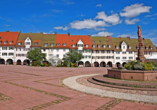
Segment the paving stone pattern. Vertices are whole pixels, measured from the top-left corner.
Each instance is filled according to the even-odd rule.
[[[156,105],[141,103],[143,102],[130,102],[126,100],[117,99],[105,97],[101,97],[89,94],[84,93],[74,90],[70,89],[66,87],[60,83],[62,79],[69,77],[78,75],[93,74],[103,74],[106,72],[106,68],[65,68],[43,67],[32,67],[24,66],[0,65],[0,92],[4,97],[8,97],[10,99],[8,100],[4,100],[0,101],[0,110],[106,110],[110,110],[108,109],[115,110],[155,110],[157,107]]]

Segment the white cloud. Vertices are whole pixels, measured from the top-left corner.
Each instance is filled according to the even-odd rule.
[[[73,4],[75,3],[68,0],[61,0],[64,2],[69,5]]]
[[[104,36],[113,35],[113,33],[107,32],[100,32],[96,34],[91,35],[94,36]]]
[[[134,23],[141,21],[137,18],[135,18],[131,20],[127,19],[125,21],[126,24],[136,24]]]
[[[59,13],[64,11],[61,10],[53,9],[52,11],[55,13]]]
[[[124,11],[119,14],[123,17],[134,17],[140,15],[142,13],[150,12],[150,9],[153,7],[147,6],[142,5],[144,4],[139,4],[137,3],[129,6],[127,6],[122,10]]]
[[[60,26],[52,28],[58,30],[67,30],[70,29],[66,26],[67,27]]]
[[[82,14],[81,16],[86,16]]]
[[[102,7],[102,4],[97,4],[96,7]]]
[[[155,20],[157,18],[151,18],[151,20]]]
[[[157,13],[151,15],[147,15],[144,17],[150,17],[157,16]]]
[[[11,25],[5,24],[6,27],[9,27]]]
[[[114,25],[115,25],[122,22],[120,19],[118,14],[113,14],[109,16],[106,15],[104,11],[100,12],[98,12],[98,15],[94,18],[99,19],[101,19],[105,21],[105,22],[112,23]]]
[[[71,28],[76,29],[90,29],[99,27],[110,26],[108,25],[103,21],[98,21],[90,19],[86,19],[83,21],[75,21],[71,23],[70,24]]]
[[[94,28],[94,30],[99,31],[107,30],[104,28]]]

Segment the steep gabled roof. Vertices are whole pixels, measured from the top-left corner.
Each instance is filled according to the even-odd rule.
[[[71,42],[70,48],[73,49],[77,49],[77,45],[76,45],[79,40],[80,40],[84,43],[83,48],[84,49],[92,49],[91,42],[91,38],[87,35],[71,35],[70,38],[70,44]],[[73,43],[75,46],[75,48],[72,47]],[[85,47],[85,45],[88,45],[88,47]]]
[[[0,46],[15,46],[18,38],[19,36],[19,32],[0,32],[0,42],[1,42]],[[8,44],[4,44],[5,40],[7,43]],[[10,41],[12,41],[12,44],[10,44]]]
[[[55,48],[70,48],[70,38],[68,34],[56,34],[55,43]],[[61,46],[57,46],[58,42],[60,45]],[[63,46],[64,42],[66,45],[67,46]]]

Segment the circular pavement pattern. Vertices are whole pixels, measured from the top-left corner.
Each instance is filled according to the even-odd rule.
[[[95,88],[89,87],[88,87],[84,85],[79,84],[76,80],[79,78],[89,76],[94,76],[99,74],[94,74],[90,75],[82,75],[70,77],[63,80],[63,83],[67,86],[73,89],[83,92],[92,94],[101,96],[104,97],[102,96],[108,97],[112,97],[122,99],[132,100],[139,101],[150,102],[157,103],[157,96],[140,95],[134,94],[125,93],[115,92],[103,90]]]

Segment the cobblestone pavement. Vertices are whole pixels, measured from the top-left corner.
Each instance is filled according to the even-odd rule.
[[[102,97],[96,96],[89,94],[83,93],[70,89],[62,84],[62,79],[72,76],[90,74],[105,74],[106,72],[106,68],[61,68],[39,67],[16,66],[8,65],[10,66],[0,65],[0,110],[155,110],[157,109],[157,105],[155,104],[140,102],[136,102],[118,99],[112,98]]]

